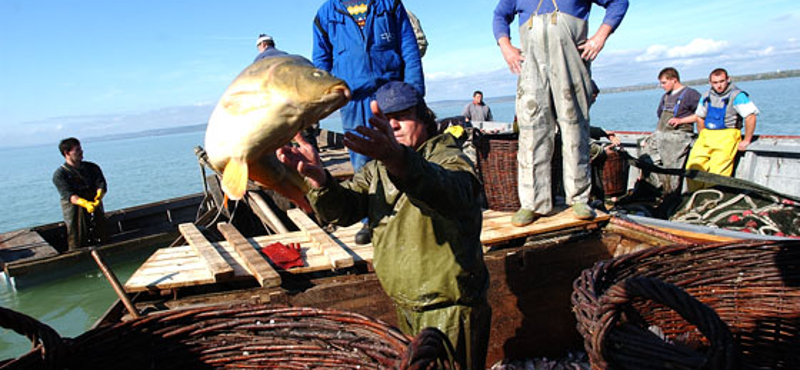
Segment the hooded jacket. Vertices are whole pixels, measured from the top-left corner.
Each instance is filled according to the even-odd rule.
[[[330,72],[334,75],[345,80],[351,89],[354,99],[358,100],[369,97],[380,85],[393,80],[406,82],[414,86],[424,97],[425,89],[421,60],[414,30],[408,19],[407,13],[400,0],[370,0],[365,27],[361,29],[340,0],[328,0],[318,9],[313,28],[314,41],[313,50],[313,62],[316,67]]]
[[[408,166],[408,177],[403,181],[389,174],[383,164],[372,160],[350,180],[339,183],[329,175],[327,187],[310,190],[308,197],[317,214],[325,221],[341,225],[351,225],[368,215],[373,234],[373,265],[384,290],[398,305],[418,311],[455,304],[472,305],[485,299],[488,286],[488,272],[484,263],[480,235],[482,224],[482,213],[478,200],[481,187],[473,166],[451,135],[445,134],[430,139],[417,150],[405,147],[405,159]]]

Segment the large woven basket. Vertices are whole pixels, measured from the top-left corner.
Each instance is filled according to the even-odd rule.
[[[517,175],[517,164],[518,134],[484,134],[476,137],[477,164],[484,187],[488,208],[499,211],[515,211],[520,208],[520,204],[517,187],[518,182]]]
[[[588,269],[575,281],[572,301],[580,332],[594,369],[800,369],[800,241],[742,242],[702,245],[681,245],[658,247],[600,262]]]
[[[54,330],[32,318],[0,307],[0,324],[28,337],[34,344],[33,350],[17,359],[0,361],[0,369],[160,369],[293,369],[453,369],[450,357],[453,352],[446,336],[435,329],[426,329],[413,340],[383,322],[353,313],[309,308],[276,308],[259,305],[228,305],[161,312],[111,326],[91,330],[74,339],[62,339]]]

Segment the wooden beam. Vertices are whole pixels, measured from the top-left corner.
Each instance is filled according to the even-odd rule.
[[[301,231],[305,232],[320,251],[330,259],[331,265],[334,269],[350,267],[354,265],[354,257],[334,240],[300,209],[295,208],[287,211],[289,217]]]
[[[233,269],[214,246],[208,241],[194,224],[190,223],[184,223],[179,225],[179,230],[183,237],[205,263],[207,267],[211,272],[215,280],[223,279],[232,277],[235,274]]]
[[[288,233],[289,231],[279,218],[259,193],[252,191],[248,191],[246,194],[246,198],[251,208],[259,219],[266,223],[274,231],[279,234]]]
[[[246,266],[262,287],[276,287],[281,285],[281,278],[279,274],[269,263],[233,225],[226,223],[220,223],[216,225],[220,232],[239,255],[244,262]]]

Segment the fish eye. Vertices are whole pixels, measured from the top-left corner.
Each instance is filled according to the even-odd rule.
[[[312,71],[312,76],[317,77],[322,77],[323,75],[324,74],[320,71],[314,71],[313,73]]]

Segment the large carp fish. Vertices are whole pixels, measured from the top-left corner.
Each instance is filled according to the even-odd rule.
[[[311,210],[304,196],[307,186],[301,175],[278,160],[275,154],[276,149],[288,144],[296,134],[329,115],[347,103],[350,98],[350,91],[345,82],[320,69],[315,68],[310,61],[300,56],[290,55],[265,58],[253,63],[240,73],[223,94],[214,110],[208,123],[205,138],[205,147],[210,164],[223,175],[222,188],[229,199],[240,200],[246,192],[248,178],[287,197],[303,209]]]

